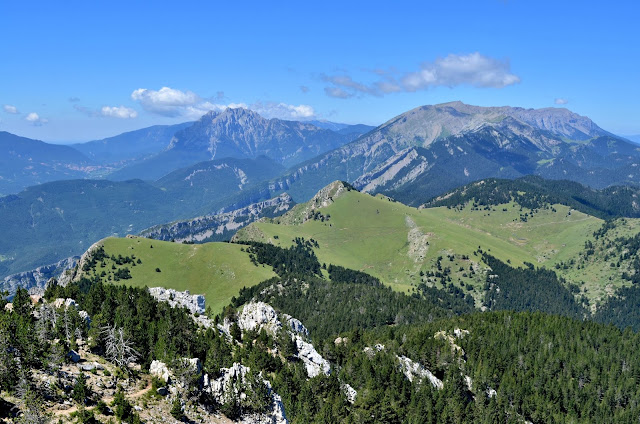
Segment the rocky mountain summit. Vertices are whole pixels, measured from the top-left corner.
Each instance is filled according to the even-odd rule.
[[[184,151],[197,152],[207,160],[226,157],[245,158],[252,158],[264,155],[287,166],[300,162],[345,144],[361,134],[362,129],[356,127],[352,133],[340,133],[304,122],[267,119],[255,112],[242,108],[229,108],[222,112],[210,112],[206,114],[190,127],[176,133],[168,147],[168,152],[177,152]]]
[[[426,197],[438,195],[457,186],[483,178],[516,178],[523,175],[535,174],[554,179],[567,178],[596,187],[640,182],[640,175],[636,168],[640,153],[637,146],[600,128],[588,118],[560,108],[530,109],[507,107],[481,107],[452,102],[437,105],[423,106],[399,115],[354,141],[302,164],[280,179],[288,192],[295,198],[307,198],[332,180],[339,179],[353,183],[356,188],[371,192],[381,192],[402,200],[412,199],[417,191]]]

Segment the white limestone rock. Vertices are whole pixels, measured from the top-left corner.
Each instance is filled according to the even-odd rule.
[[[342,383],[341,385],[341,389],[345,396],[348,402],[351,404],[355,403],[355,401],[357,397],[357,392],[353,387],[346,383]]]
[[[293,332],[301,334],[306,337],[310,336],[307,328],[303,325],[301,321],[286,314],[284,314],[283,317],[288,326],[288,329]]]
[[[242,392],[246,387],[247,381],[246,377],[250,369],[239,363],[235,363],[229,368],[220,368],[221,375],[218,379],[211,380],[207,374],[204,378],[204,390],[211,394],[214,399],[219,403],[224,403],[229,396],[236,396],[242,400],[246,398],[246,393]],[[288,423],[281,397],[272,389],[271,385],[268,381],[263,379],[262,382],[269,390],[271,397],[271,407],[269,412],[265,414],[254,414],[243,416],[239,422],[249,424],[286,424]]]
[[[149,371],[150,375],[157,377],[162,380],[168,384],[174,384],[173,379],[174,375],[167,365],[163,362],[155,360],[151,363]],[[182,358],[182,360],[191,373],[200,376],[202,372],[202,366],[201,362],[199,358]]]
[[[404,356],[396,356],[400,363],[403,374],[407,377],[408,380],[412,382],[415,379],[422,380],[426,377],[433,387],[439,390],[443,389],[443,382],[434,375],[427,369],[419,363],[412,360]]]
[[[171,289],[166,289],[162,287],[154,287],[148,289],[150,294],[157,300],[167,302],[172,307],[185,307],[193,314],[203,314],[205,311],[205,299],[204,295],[191,295],[189,290],[182,292]]]
[[[378,343],[372,347],[368,347],[368,346],[363,349],[363,352],[370,358],[372,357],[379,352],[385,350],[385,346],[381,344]]]
[[[329,375],[331,371],[329,362],[320,355],[312,344],[305,341],[299,334],[295,334],[294,337],[298,352],[297,357],[303,361],[309,378],[312,378],[320,374]]]
[[[263,327],[268,333],[275,334],[282,328],[282,324],[279,319],[276,311],[269,305],[263,302],[250,302],[245,305],[238,317],[238,325],[242,331],[250,330],[251,331],[255,330],[260,331]]]
[[[161,379],[167,383],[170,383],[171,375],[169,370],[166,364],[160,361],[154,360],[150,366],[150,375],[157,377]]]

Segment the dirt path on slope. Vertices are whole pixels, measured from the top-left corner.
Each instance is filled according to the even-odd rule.
[[[146,387],[131,394],[125,395],[126,399],[136,399],[142,396],[151,390],[152,386],[151,380],[152,379],[148,378]],[[64,410],[58,410],[54,412],[54,416],[70,415],[78,410],[78,406],[74,406]],[[113,400],[113,396],[101,399],[104,403],[110,404]],[[84,408],[87,410],[94,410],[95,406]]]

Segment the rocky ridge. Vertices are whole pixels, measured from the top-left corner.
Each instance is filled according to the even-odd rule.
[[[14,295],[17,289],[21,287],[26,289],[33,293],[44,290],[48,281],[52,278],[59,278],[65,271],[73,269],[79,261],[80,257],[69,257],[53,264],[42,266],[30,271],[22,272],[5,277],[2,281],[1,286],[2,290],[8,291],[10,297]]]
[[[193,314],[203,314],[205,311],[205,299],[204,295],[191,295],[189,290],[182,292],[171,289],[166,289],[162,287],[153,287],[148,289],[152,297],[159,301],[167,302],[172,307],[184,307],[189,310]]]
[[[150,228],[141,232],[139,236],[166,241],[187,242],[196,242],[215,241],[230,237],[239,229],[263,217],[270,217],[278,215],[291,209],[294,203],[293,199],[286,192],[276,197],[265,201],[259,202],[228,212],[212,215],[207,215],[184,221],[179,221]]]
[[[342,145],[354,139],[366,130],[354,127],[354,133],[343,133],[317,127],[311,123],[276,119],[267,119],[255,112],[244,108],[230,108],[220,112],[208,112],[191,126],[176,133],[168,145],[168,151],[182,152],[186,151],[197,152],[206,156],[206,160],[223,157],[250,158],[264,155],[286,166],[290,166]]]
[[[296,343],[297,352],[296,356],[304,363],[309,379],[320,374],[329,375],[331,371],[330,363],[318,353],[312,343],[308,341],[309,332],[300,321],[285,314],[280,315],[269,305],[263,302],[254,302],[252,301],[244,305],[242,309],[235,318],[235,322],[242,331],[259,331],[263,329],[272,335],[276,335],[282,330],[287,331],[292,340]],[[229,336],[233,322],[226,317],[224,321],[218,328]],[[282,319],[287,324],[283,325]]]

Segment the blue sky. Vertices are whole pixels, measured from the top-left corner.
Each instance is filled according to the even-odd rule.
[[[193,120],[206,109],[245,104],[269,117],[326,119],[340,122],[378,124],[416,106],[457,100],[482,106],[565,107],[591,118],[604,129],[620,134],[640,134],[640,38],[638,27],[640,8],[635,1],[524,1],[476,0],[441,2],[328,2],[99,2],[89,1],[43,2],[1,2],[0,11],[0,130],[49,141],[66,142],[96,139],[155,124],[166,124]]]

